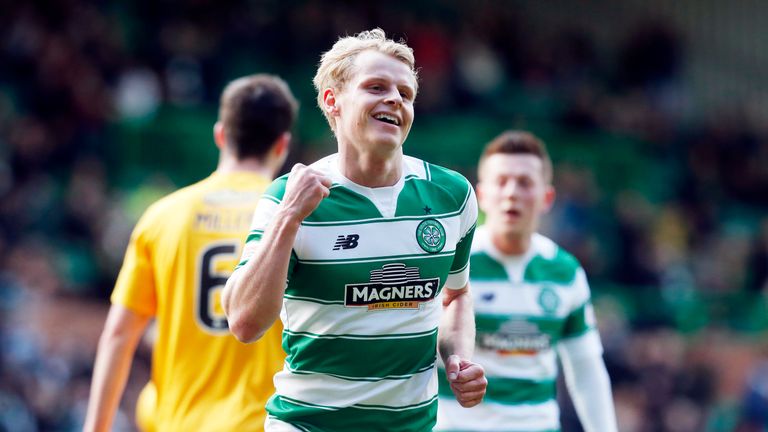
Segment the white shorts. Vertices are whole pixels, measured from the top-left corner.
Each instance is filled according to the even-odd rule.
[[[283,422],[273,417],[268,416],[265,422],[264,428],[266,432],[302,432],[302,430],[295,427],[288,423]]]

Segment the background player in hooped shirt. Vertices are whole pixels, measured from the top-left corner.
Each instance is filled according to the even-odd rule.
[[[469,408],[482,400],[486,384],[482,367],[470,361],[474,346],[474,325],[468,285],[468,258],[477,215],[475,195],[467,180],[455,172],[403,155],[403,145],[413,121],[417,83],[412,50],[402,43],[387,39],[381,28],[340,39],[323,56],[314,80],[320,105],[338,141],[338,152],[309,166],[296,165],[289,175],[274,181],[258,205],[241,263],[228,281],[222,299],[233,333],[243,341],[256,340],[280,316],[284,326],[283,345],[288,355],[283,370],[275,376],[276,393],[267,404],[266,431],[430,431],[435,423],[437,404],[436,360],[438,347],[458,403]]]
[[[609,379],[602,357],[602,345],[595,325],[585,273],[575,258],[546,237],[537,233],[540,217],[550,209],[556,195],[552,185],[552,164],[543,143],[533,135],[525,132],[511,131],[502,134],[486,146],[478,165],[479,181],[477,190],[480,207],[486,214],[486,222],[476,233],[471,256],[471,272],[477,333],[475,359],[485,367],[489,382],[484,402],[472,410],[463,409],[448,397],[450,393],[448,383],[441,382],[441,396],[437,431],[559,431],[559,413],[555,392],[555,381],[557,376],[556,353],[561,357],[567,385],[582,424],[587,432],[615,432],[617,428]]]
[[[247,235],[253,211],[260,196],[284,162],[298,105],[286,83],[276,76],[253,75],[232,81],[222,93],[218,123],[214,127],[214,140],[220,151],[218,167],[210,177],[161,199],[147,210],[135,228],[111,299],[112,305],[99,343],[84,431],[109,431],[126,382],[137,343],[152,317],[156,317],[156,338],[153,350],[151,380],[141,393],[137,406],[137,421],[143,431],[261,431],[265,417],[264,404],[273,391],[272,376],[281,366],[285,354],[281,347],[280,326],[269,330],[257,344],[244,345],[230,335],[220,303],[220,293],[227,278],[237,263],[242,243]]]

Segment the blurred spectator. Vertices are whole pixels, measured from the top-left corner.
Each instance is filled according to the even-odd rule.
[[[751,372],[749,376],[746,389],[743,400],[743,408],[741,421],[737,432],[760,432],[765,431],[768,426],[768,364],[764,361],[756,366]]]
[[[756,293],[762,293],[768,295],[768,218],[762,220],[760,230],[753,243],[749,258],[749,270],[750,272],[747,287],[749,291]]]

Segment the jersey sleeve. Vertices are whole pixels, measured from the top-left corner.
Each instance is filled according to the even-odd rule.
[[[579,268],[576,273],[573,289],[576,290],[576,295],[573,308],[568,315],[565,321],[563,331],[563,338],[574,338],[588,333],[596,328],[596,322],[593,308],[591,303],[590,292],[586,276],[583,268]]]
[[[254,212],[250,230],[246,239],[241,258],[234,271],[236,271],[247,263],[254,255],[258,249],[260,243],[266,229],[275,216],[278,210],[284,194],[288,176],[285,175],[272,182],[260,199]],[[296,256],[293,252],[289,264],[288,275],[290,275],[296,262]]]
[[[150,229],[153,225],[152,220],[151,206],[137,224],[132,233],[115,287],[111,296],[111,303],[121,305],[132,311],[143,315],[154,316],[156,312],[157,300],[154,269],[152,264],[153,244]]]
[[[477,222],[478,212],[478,207],[475,193],[471,185],[467,181],[467,193],[463,203],[460,218],[460,239],[456,247],[456,251],[449,275],[446,282],[445,287],[449,289],[461,289],[468,283],[469,277],[469,260],[472,242]]]

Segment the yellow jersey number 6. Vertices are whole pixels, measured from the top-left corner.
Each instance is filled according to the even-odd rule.
[[[207,245],[202,249],[197,262],[198,274],[196,292],[195,317],[198,324],[207,332],[215,334],[223,334],[228,332],[228,324],[221,303],[221,293],[239,258],[239,243],[235,241],[224,241]]]

